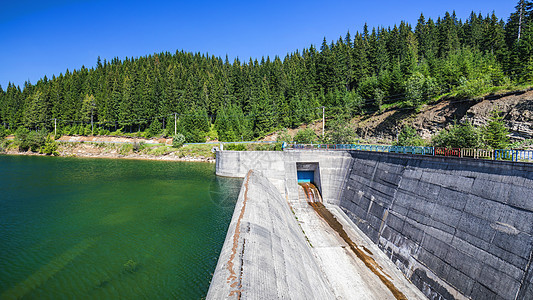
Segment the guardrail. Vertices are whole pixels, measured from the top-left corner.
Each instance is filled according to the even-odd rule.
[[[501,160],[533,162],[533,150],[521,150],[499,149],[492,150],[486,149],[456,148],[427,147],[411,146],[374,145],[358,144],[300,144],[292,143],[290,144],[284,144],[284,150],[353,150],[364,151],[385,152],[405,154],[440,156],[463,157],[479,159]]]

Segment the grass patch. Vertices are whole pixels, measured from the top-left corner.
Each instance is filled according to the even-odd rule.
[[[162,146],[157,146],[145,147],[147,148],[143,149],[143,153],[153,156],[161,156],[166,155],[172,152],[173,152],[173,148],[165,145]]]
[[[218,144],[195,144],[193,145],[185,145],[181,147],[176,149],[176,153],[179,157],[190,156],[199,157],[199,156],[215,158],[215,154],[211,151],[213,147],[218,146]]]
[[[533,139],[524,139],[526,140],[519,141],[512,144],[509,148],[512,149],[528,149],[533,147]]]
[[[118,149],[119,154],[123,155],[127,155],[133,152],[133,145],[131,144],[121,144]]]

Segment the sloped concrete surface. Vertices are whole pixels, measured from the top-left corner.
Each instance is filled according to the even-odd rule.
[[[304,192],[300,189],[299,200],[289,202],[311,248],[317,263],[324,274],[332,289],[336,299],[359,299],[364,300],[397,299],[390,290],[366,264],[359,258],[355,254],[337,232],[330,227],[314,210],[307,202]],[[352,241],[365,251],[368,256],[375,260],[379,267],[378,271],[382,274],[408,299],[426,299],[422,292],[409,282],[405,277],[377,246],[364,235],[347,217],[338,206],[328,205],[328,209],[342,225]]]
[[[331,289],[328,285],[325,277],[315,261],[315,258],[287,202],[269,180],[256,171],[249,171],[244,181],[228,231],[206,299],[336,299]]]

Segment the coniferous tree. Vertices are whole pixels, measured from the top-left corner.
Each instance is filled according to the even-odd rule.
[[[440,50],[439,52],[440,56],[444,56],[459,48],[459,40],[457,23],[457,19],[454,12],[452,15],[447,11],[443,19],[437,22],[437,27],[439,32]]]
[[[27,106],[24,111],[24,124],[27,128],[34,129],[43,128],[45,127],[45,123],[48,113],[49,108],[41,91],[37,91],[37,92],[29,96],[26,100]]]
[[[133,99],[134,95],[131,81],[129,76],[126,76],[123,84],[121,101],[119,105],[118,123],[122,126],[126,126],[131,133],[132,128],[134,116],[132,112],[133,103],[134,103]]]
[[[174,134],[174,116],[180,116],[180,130],[188,129],[186,113],[210,123],[225,121],[228,131],[233,131],[235,139],[260,136],[279,127],[291,127],[320,118],[320,105],[326,105],[333,114],[347,113],[351,115],[380,109],[384,103],[404,102],[411,99],[413,103],[422,103],[440,91],[449,91],[458,95],[478,95],[493,86],[508,82],[529,82],[533,76],[533,8],[530,0],[518,0],[517,9],[506,21],[498,19],[494,13],[485,17],[472,13],[464,22],[448,11],[437,23],[421,14],[414,29],[406,21],[390,28],[371,28],[366,23],[361,32],[350,33],[329,44],[325,37],[319,50],[312,45],[308,48],[288,54],[283,59],[266,57],[259,60],[252,58],[242,63],[238,57],[233,62],[212,56],[181,51],[160,53],[137,58],[113,59],[109,62],[97,58],[95,68],[84,67],[49,78],[44,77],[34,85],[28,82],[21,88],[9,83],[5,91],[0,89],[0,122],[12,129],[22,126],[35,127],[39,121],[43,127],[50,128],[55,120],[66,126],[88,122],[86,96],[93,95],[97,112],[93,117],[96,124],[114,132],[119,124],[126,131],[148,130],[154,133],[161,125],[170,134]],[[42,103],[44,116],[32,116],[38,103]],[[230,115],[238,115],[239,122],[235,123]],[[223,125],[217,125],[218,131],[222,131]],[[208,131],[210,126],[204,127],[201,131]]]

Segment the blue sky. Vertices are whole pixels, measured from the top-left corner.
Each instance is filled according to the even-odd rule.
[[[0,0],[0,85],[5,89],[9,81],[21,86],[28,80],[33,84],[45,75],[51,77],[68,70],[78,69],[83,65],[89,68],[94,66],[98,56],[109,61],[113,58],[137,57],[164,51],[174,52],[178,50],[206,53],[222,57],[227,54],[231,59],[238,57],[243,61],[264,56],[283,56],[298,49],[307,48],[312,44],[320,46],[324,35],[329,42],[345,35],[348,30],[352,33],[361,30],[366,21],[370,27],[392,26],[403,20],[415,25],[420,13],[435,19],[448,11],[455,10],[458,17],[465,20],[472,11],[485,15],[495,11],[498,17],[507,20],[517,1],[511,0],[471,0],[425,1],[419,0],[387,1],[276,1],[132,1],[62,0],[33,1],[27,0]]]

